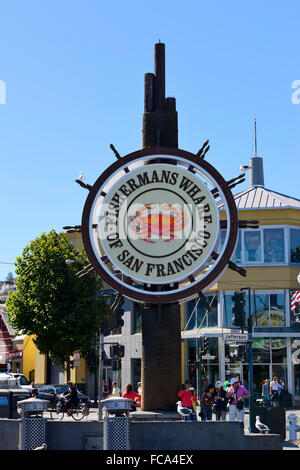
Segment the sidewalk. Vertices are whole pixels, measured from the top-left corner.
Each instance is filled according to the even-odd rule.
[[[181,421],[182,419],[180,415],[175,411],[162,411],[158,410],[148,411],[143,411],[139,410],[129,415],[133,421],[154,421],[158,420],[163,421]],[[286,431],[286,439],[283,445],[283,450],[300,450],[300,431],[298,434],[299,440],[293,441],[288,441],[289,435],[289,431]],[[291,414],[295,414],[298,418],[298,423],[300,426],[300,408],[286,408],[286,426],[288,426],[288,416]],[[245,413],[244,424],[244,430],[245,434],[249,434],[249,411],[246,407]],[[90,414],[87,420],[97,420],[98,418],[97,414],[98,410],[95,408],[90,408]],[[200,418],[197,414],[197,420],[201,421]],[[215,415],[213,415],[213,421],[215,421]],[[228,412],[227,414],[227,421],[228,419]]]

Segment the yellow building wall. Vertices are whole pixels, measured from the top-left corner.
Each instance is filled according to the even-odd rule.
[[[291,225],[300,226],[300,210],[294,209],[280,208],[282,209],[258,209],[254,210],[242,209],[238,211],[238,216],[240,220],[258,220],[259,225]],[[220,215],[221,220],[225,220],[225,212],[221,210]]]
[[[286,289],[297,290],[299,286],[297,280],[297,276],[299,273],[299,267],[279,267],[246,267],[247,276],[243,277],[236,272],[228,269],[226,271],[217,283],[209,289],[210,291],[221,290],[237,290],[243,287],[249,287],[254,290],[265,289]]]
[[[27,336],[24,338],[23,345],[23,373],[27,379],[28,380],[30,380],[30,375],[29,375],[31,371],[35,370],[36,367],[35,362],[36,349],[35,345],[33,341],[34,336]]]
[[[35,348],[35,384],[45,384],[46,382],[47,361],[47,357],[39,352],[37,348]]]

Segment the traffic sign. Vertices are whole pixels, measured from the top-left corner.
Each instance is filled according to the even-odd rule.
[[[206,354],[207,355],[203,355],[202,358],[202,359],[207,360],[211,360],[215,359],[215,356]]]
[[[224,334],[224,339],[225,341],[240,342],[248,342],[249,340],[248,334],[240,333],[231,333],[229,334]]]
[[[79,367],[80,365],[80,353],[76,351],[73,354],[73,366],[75,367]]]

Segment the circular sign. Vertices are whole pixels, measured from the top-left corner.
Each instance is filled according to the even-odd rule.
[[[208,188],[198,176],[189,173],[183,168],[163,163],[146,165],[127,173],[110,187],[101,205],[96,210],[100,212],[94,216],[98,218],[98,244],[99,254],[105,253],[113,265],[125,274],[138,282],[149,284],[168,284],[181,281],[197,271],[208,258],[218,242],[219,228],[218,212],[214,198]]]
[[[91,263],[104,280],[122,294],[134,300],[146,302],[171,302],[191,298],[210,285],[225,269],[236,244],[238,223],[236,207],[231,192],[222,176],[208,163],[187,152],[177,149],[155,149],[141,150],[129,155],[116,162],[101,175],[91,189],[84,208],[82,224],[84,246]],[[218,198],[223,205],[227,219],[225,242],[219,254],[220,228]]]

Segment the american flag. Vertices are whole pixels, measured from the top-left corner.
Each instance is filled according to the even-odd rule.
[[[296,308],[296,304],[300,302],[300,291],[296,291],[291,298],[291,309],[293,312]]]

